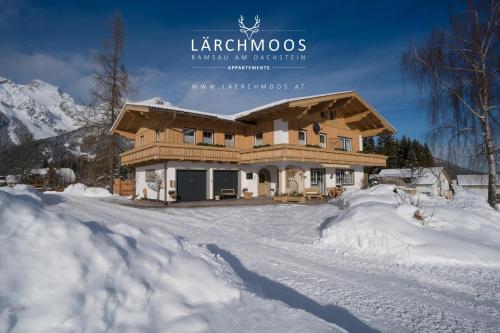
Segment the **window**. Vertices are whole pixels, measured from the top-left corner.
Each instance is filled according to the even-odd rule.
[[[339,137],[340,143],[340,149],[347,151],[352,151],[352,139],[350,138],[343,137]]]
[[[299,130],[298,135],[298,143],[301,145],[306,145],[307,143],[307,138],[306,131],[302,130]]]
[[[331,110],[330,112],[329,110],[329,118],[330,120],[334,120],[336,117],[336,112],[335,110]]]
[[[319,134],[319,139],[320,141],[319,146],[323,148],[326,148],[326,144],[327,138],[326,134],[322,133]]]
[[[140,137],[140,142],[141,146],[144,146],[144,137],[142,134]]]
[[[195,129],[189,128],[184,128],[183,131],[183,142],[186,143],[195,143]]]
[[[318,173],[311,170],[311,185],[318,185]]]
[[[235,145],[234,138],[234,134],[229,133],[225,133],[224,138],[225,138],[224,143],[226,147],[234,147]]]
[[[321,111],[320,113],[320,117],[323,119],[326,119],[326,113],[323,111]]]
[[[353,185],[354,183],[354,174],[353,170],[337,170],[336,173],[336,184],[339,185]]]
[[[155,132],[156,138],[156,142],[159,142],[160,140],[160,130],[156,130]]]
[[[150,169],[145,171],[145,181],[148,182],[154,182],[155,180],[155,171],[154,169]]]
[[[253,173],[246,173],[246,179],[248,180],[252,180],[253,178]]]
[[[259,146],[263,145],[263,132],[256,132],[255,135],[255,146]]]
[[[207,144],[213,144],[213,132],[211,131],[203,131],[202,138],[202,143]]]

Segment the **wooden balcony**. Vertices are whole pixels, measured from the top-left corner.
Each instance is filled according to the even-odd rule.
[[[386,161],[387,157],[383,155],[352,152],[325,148],[310,147],[298,145],[279,144],[275,145],[251,149],[240,152],[241,156],[240,162],[245,164],[265,162],[286,161],[290,161],[309,162],[327,164],[347,164],[371,166],[386,166]]]
[[[121,154],[121,161],[123,165],[133,165],[172,160],[177,161],[195,161],[216,162],[245,164],[275,162],[283,161],[308,162],[326,164],[358,165],[373,166],[386,166],[386,156],[377,154],[371,154],[352,152],[323,148],[310,147],[298,145],[281,144],[244,150],[240,150],[235,148],[204,146],[188,144],[177,144],[158,142],[125,152]]]
[[[122,164],[127,165],[141,164],[148,162],[172,160],[181,161],[185,160],[192,161],[205,161],[214,162],[237,163],[240,161],[240,151],[234,148],[221,147],[203,146],[191,144],[177,144],[157,142],[125,152],[120,155]]]

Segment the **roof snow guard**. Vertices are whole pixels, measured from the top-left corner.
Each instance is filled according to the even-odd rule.
[[[188,109],[175,106],[159,98],[155,98],[139,102],[126,103],[117,118],[111,129],[111,133],[118,134],[133,140],[138,128],[151,126],[151,122],[161,124],[165,124],[165,118],[161,119],[166,113],[173,114],[174,118],[177,114],[232,122],[236,125],[242,125],[253,122],[265,116],[283,112],[292,109],[302,110],[305,114],[319,111],[334,110],[342,108],[345,112],[349,124],[360,130],[363,136],[373,136],[383,133],[388,133],[392,134],[396,132],[393,126],[386,120],[355,91],[345,91],[279,100],[274,102],[231,115],[217,114]]]

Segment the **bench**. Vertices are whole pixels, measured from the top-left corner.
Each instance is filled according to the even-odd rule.
[[[306,198],[310,200],[314,198],[322,199],[323,197],[319,188],[305,188],[304,193]]]
[[[221,199],[225,197],[237,197],[237,193],[236,193],[235,189],[220,189],[220,197]]]

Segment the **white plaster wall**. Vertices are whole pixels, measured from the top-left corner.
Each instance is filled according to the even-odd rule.
[[[288,130],[288,122],[281,119],[278,119],[274,120],[274,144],[285,144],[289,143]]]
[[[268,170],[271,176],[270,183],[271,194],[277,193],[275,192],[278,191],[277,184],[277,170],[276,166],[264,165],[250,165],[246,166],[241,166],[242,169],[240,177],[240,185],[241,183],[240,193],[242,196],[242,189],[247,188],[249,192],[253,192],[253,196],[258,196],[258,174],[260,170],[264,168]],[[249,180],[246,179],[246,173],[248,172],[253,174],[253,179]]]
[[[145,180],[145,167],[137,167],[135,170],[135,175],[136,185],[135,189],[136,193],[135,193],[137,198],[144,198],[142,188],[146,187]]]
[[[258,188],[258,173],[253,170],[241,170],[240,173],[240,188],[239,190],[240,196],[243,196],[243,188],[247,188],[248,191],[253,193],[253,196],[257,196]],[[253,179],[246,180],[246,173],[248,172],[253,174]]]
[[[242,189],[247,188],[254,196],[258,196],[258,172],[263,168],[268,169],[271,175],[271,182],[270,187],[274,193],[278,193],[278,169],[282,170],[280,182],[285,184],[285,168],[290,167],[296,167],[304,169],[305,172],[304,187],[310,187],[311,178],[310,171],[311,168],[324,168],[326,172],[325,175],[325,187],[333,187],[336,185],[335,168],[325,168],[318,164],[313,163],[287,162],[280,162],[271,164],[240,165],[217,163],[189,162],[188,161],[172,161],[167,163],[167,169],[166,190],[161,188],[160,200],[165,200],[165,193],[167,193],[167,200],[171,201],[168,191],[176,190],[176,170],[206,170],[208,175],[207,180],[207,199],[213,199],[213,174],[214,170],[239,170],[239,184],[238,193],[242,196]],[[143,189],[147,187],[147,198],[152,199],[156,199],[156,191],[148,187],[145,181],[145,170],[154,169],[160,172],[164,170],[164,163],[138,167],[136,169],[136,194],[138,198],[144,198]],[[364,175],[362,166],[353,166],[355,186],[360,188],[363,183],[363,179]],[[247,181],[246,176],[247,171],[253,173],[253,179]]]
[[[362,135],[359,135],[359,150],[360,152],[363,151],[363,139]]]
[[[336,185],[336,172],[335,168],[324,168],[326,169],[325,182],[327,188],[330,187],[335,187]]]
[[[355,185],[356,186],[361,188],[363,186],[364,174],[364,170],[363,166],[355,166],[353,167],[355,175],[354,181]]]
[[[145,176],[146,170],[154,169],[158,173],[164,171],[164,164],[154,164],[146,166],[136,167],[136,195],[138,198],[157,199],[157,193],[155,190],[148,186],[145,180]],[[164,188],[160,188],[160,200],[165,201],[165,192]],[[144,187],[147,191],[147,196],[144,198]],[[167,176],[168,178],[168,171]]]
[[[305,178],[304,179],[304,187],[306,188],[310,188],[311,186],[311,173],[310,168],[307,168],[304,173]]]

